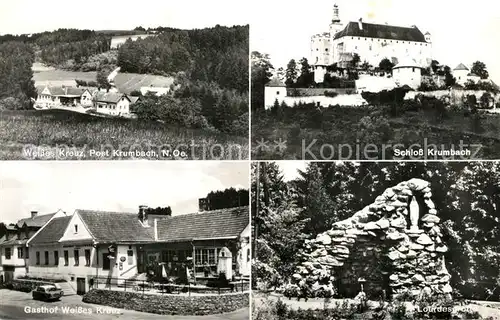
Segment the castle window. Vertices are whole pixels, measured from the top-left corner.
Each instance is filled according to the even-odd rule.
[[[276,95],[279,95],[281,93],[278,91],[277,90]]]
[[[415,68],[413,66],[412,71],[413,72],[415,72]]]
[[[325,51],[328,52],[328,48],[325,48]]]

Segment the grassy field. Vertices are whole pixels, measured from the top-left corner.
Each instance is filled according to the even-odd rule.
[[[124,73],[118,73],[115,79],[116,85],[120,92],[129,93],[134,90],[138,90],[142,87],[147,86],[164,87],[168,87],[173,83],[174,79],[173,77],[168,77],[144,74]],[[96,81],[96,72],[86,72],[68,71],[55,69],[39,72],[35,72],[33,78],[35,85],[43,85],[50,81],[73,80]]]
[[[21,111],[0,111],[0,160],[40,159],[47,160],[55,159],[60,160],[93,160],[146,159],[171,160],[178,159],[193,160],[200,159],[213,160],[220,159],[231,160],[248,159],[249,155],[248,137],[229,136],[208,131],[180,128],[164,123],[133,120],[100,118],[62,110],[39,111],[35,110]]]
[[[416,155],[411,158],[398,156],[394,150],[416,150],[434,145],[439,149],[445,150],[458,149],[462,140],[464,148],[471,150],[471,155],[463,159],[500,159],[500,114],[482,114],[466,116],[462,113],[449,111],[444,118],[437,118],[434,111],[407,112],[396,117],[389,116],[381,107],[341,107],[337,106],[319,110],[308,108],[289,108],[279,117],[268,112],[252,113],[252,159],[276,159],[335,160],[342,159],[361,160],[396,159],[415,160],[420,159],[441,160],[446,158],[429,154],[425,157]],[[368,145],[376,146],[376,151],[363,152],[368,149]],[[280,140],[285,143],[281,146],[277,144]]]

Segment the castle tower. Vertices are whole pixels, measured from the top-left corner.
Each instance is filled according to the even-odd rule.
[[[334,37],[336,33],[340,32],[342,30],[342,26],[339,13],[339,9],[337,4],[334,4],[333,11],[333,17],[330,26],[330,34],[332,38]]]

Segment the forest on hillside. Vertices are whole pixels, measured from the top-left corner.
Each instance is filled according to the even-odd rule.
[[[252,163],[252,217],[256,238],[253,268],[254,286],[261,289],[278,288],[287,283],[300,261],[300,257],[304,250],[305,240],[315,238],[317,234],[329,230],[334,222],[344,220],[371,203],[388,188],[412,178],[424,179],[431,183],[432,197],[440,218],[444,241],[450,250],[444,255],[451,277],[451,283],[456,295],[469,299],[492,300],[500,301],[500,203],[500,164],[493,162],[421,162],[417,163],[399,162],[388,163],[366,162],[309,163],[305,171],[299,171],[299,177],[291,181],[286,181],[278,164],[271,162]]]
[[[24,35],[19,36],[5,35],[0,37],[0,109],[30,109],[30,98],[36,97],[31,66],[37,60],[57,68],[86,71],[98,70],[96,82],[102,87],[106,87],[106,77],[114,68],[121,67],[121,72],[164,75],[175,77],[176,82],[170,95],[159,97],[152,95],[144,97],[133,108],[139,119],[157,121],[189,128],[201,129],[233,135],[246,135],[248,131],[248,69],[249,25],[228,27],[216,26],[212,28],[189,30],[180,30],[168,28],[155,28],[156,35],[134,41],[129,39],[117,50],[110,50],[110,44],[113,31],[103,32],[88,30],[63,29],[28,36]]]

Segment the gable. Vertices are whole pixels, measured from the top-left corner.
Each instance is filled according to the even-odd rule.
[[[45,87],[41,93],[45,95],[51,95],[51,93],[48,87]]]
[[[71,218],[60,240],[62,242],[66,241],[85,240],[93,240],[93,237],[82,219],[78,213],[79,212],[75,212]]]

